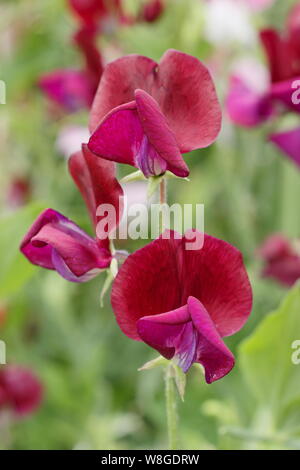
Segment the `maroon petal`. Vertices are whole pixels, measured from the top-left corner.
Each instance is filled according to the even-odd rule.
[[[55,269],[65,278],[70,281],[77,282],[84,282],[98,274],[100,270],[108,267],[111,260],[111,256],[109,251],[102,247],[92,238],[80,229],[78,226],[58,212],[48,209],[41,214],[35,222],[23,240],[20,247],[21,251],[31,263],[49,269]]]
[[[142,127],[150,143],[154,148],[157,153],[167,164],[167,169],[178,176],[184,177],[188,176],[189,171],[182,157],[174,135],[167,123],[165,118],[156,102],[149,94],[142,90],[136,90],[135,95],[138,113]]]
[[[123,211],[123,191],[116,177],[116,164],[95,156],[84,143],[82,150],[72,155],[69,161],[69,170],[72,177],[79,189],[85,201],[92,220],[95,226],[99,223],[102,217],[96,215],[97,209],[100,205],[109,204],[115,209],[116,217],[116,226],[121,219]],[[111,225],[110,229],[112,230],[116,227]],[[105,238],[103,233],[102,239]]]
[[[250,313],[252,304],[252,292],[241,254],[236,248],[221,240],[205,235],[203,249],[186,249],[191,240],[190,234],[180,239],[174,239],[175,233],[170,231],[171,239],[160,238],[129,256],[120,270],[115,280],[112,292],[112,304],[119,326],[126,335],[136,340],[140,339],[137,329],[137,321],[142,317],[154,315],[174,310],[186,304],[190,296],[197,298],[203,305],[211,317],[219,334],[223,336],[228,336],[239,330],[245,323]]]
[[[235,124],[247,127],[257,126],[265,121],[271,116],[273,109],[270,98],[267,94],[260,94],[250,89],[240,78],[234,76],[231,78],[229,91],[226,100],[226,109],[230,118]]]
[[[182,153],[188,152],[195,149],[209,146],[216,139],[221,127],[221,110],[216,93],[213,81],[207,68],[196,58],[187,54],[174,50],[168,50],[163,56],[159,64],[153,96],[158,102],[163,113],[166,117],[170,126],[176,137],[177,142]]]
[[[298,128],[293,130],[274,134],[270,135],[270,140],[294,162],[298,166],[300,166],[300,128]]]
[[[134,93],[136,89],[143,89],[150,92],[153,85],[154,77],[154,71],[157,67],[157,63],[146,57],[138,55],[129,55],[118,59],[110,63],[105,67],[91,110],[90,119],[90,129],[92,133],[95,130],[104,117],[113,109],[123,104],[130,102],[134,100]]]
[[[183,254],[182,269],[181,275],[183,280],[183,298],[187,299],[190,295],[200,300],[211,317],[221,337],[232,335],[241,329],[247,320],[250,314],[252,306],[252,290],[243,261],[242,254],[235,247],[224,241],[205,234],[203,248],[196,250],[183,249]],[[200,233],[196,231],[191,231],[186,233],[182,243],[183,248],[191,241],[191,232]]]
[[[25,415],[33,412],[40,405],[43,395],[43,388],[41,383],[37,377],[29,370],[19,366],[9,365],[0,370],[0,389],[4,391],[6,398],[5,403],[11,406],[18,415]]]
[[[131,102],[120,106],[113,110],[106,116],[92,135],[88,145],[89,149],[94,153],[106,159],[122,163],[129,164],[141,169],[146,177],[163,174],[168,169],[179,176],[187,176],[188,170],[181,156],[175,139],[158,107],[157,103],[145,92],[141,90],[137,90],[136,95],[137,102]]]
[[[178,271],[178,261],[176,256],[176,252],[180,252],[181,240],[176,240],[173,238],[170,240],[159,238],[129,256],[121,267],[113,285],[112,294],[112,305],[118,323],[122,331],[131,338],[137,340],[141,340],[137,330],[137,322],[141,317],[155,315],[173,310],[182,306],[181,299],[181,281]]]
[[[137,111],[135,102],[131,102],[113,109],[103,120],[92,135],[89,141],[88,148],[94,153],[106,159],[135,166],[136,166],[135,156],[138,154],[143,138],[143,131]]]

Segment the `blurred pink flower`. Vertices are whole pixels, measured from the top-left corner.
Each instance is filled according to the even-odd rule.
[[[188,168],[181,154],[199,148],[207,147],[214,142],[220,130],[221,122],[221,110],[217,97],[213,81],[207,68],[196,58],[175,50],[168,50],[163,56],[158,64],[149,58],[137,55],[131,55],[120,58],[106,66],[91,110],[90,127],[92,134],[88,146],[93,153],[105,159],[134,166],[140,169],[146,177],[162,174],[168,170],[183,178],[189,174]]]
[[[272,6],[275,1],[276,0],[238,0],[246,2],[249,7],[254,10],[258,11],[266,9]]]
[[[256,61],[246,59],[237,63],[233,73],[230,78],[230,84],[225,103],[227,113],[232,121],[246,127],[253,127],[262,123],[268,119],[273,112],[273,107],[268,95],[268,90],[270,83],[267,69]]]
[[[300,277],[300,253],[287,238],[280,234],[275,234],[267,238],[258,250],[258,255],[264,262],[263,272],[261,276],[274,279],[281,284],[288,287],[292,286]]]
[[[167,231],[157,239],[129,256],[121,267],[113,285],[112,294],[112,306],[121,330],[130,338],[139,341],[143,341],[168,359],[175,357],[183,371],[187,372],[193,363],[197,362],[203,365],[207,384],[217,380],[228,374],[234,365],[234,357],[221,338],[229,336],[240,330],[247,320],[252,308],[252,291],[240,252],[228,243],[204,234],[204,244],[202,248],[190,250],[185,246],[200,232],[192,231],[188,232],[182,237],[172,231]]]
[[[287,21],[285,33],[281,34],[273,29],[266,29],[260,32],[261,41],[267,58],[270,78],[269,84],[263,89],[258,90],[254,87],[247,84],[246,78],[236,74],[231,77],[229,89],[226,100],[226,106],[229,117],[235,124],[247,127],[258,126],[273,116],[279,116],[287,112],[300,113],[299,87],[300,81],[300,3],[291,12]],[[300,156],[300,147],[299,142],[300,128],[282,132],[275,133],[270,136],[270,140],[276,144],[291,160],[299,166]],[[252,70],[252,75],[256,74]]]
[[[270,135],[270,140],[298,166],[300,167],[300,128],[294,129],[282,132],[278,132]]]
[[[39,80],[39,86],[47,97],[68,112],[74,112],[82,108],[90,108],[101,77],[103,68],[101,55],[98,50],[96,43],[97,30],[92,26],[83,26],[74,36],[74,41],[80,50],[82,54],[85,63],[83,69],[59,69],[43,75]]]
[[[40,381],[31,370],[17,365],[9,365],[1,367],[0,371],[0,407],[9,407],[19,416],[23,416],[34,412],[39,406],[42,400],[43,394],[43,388]]]

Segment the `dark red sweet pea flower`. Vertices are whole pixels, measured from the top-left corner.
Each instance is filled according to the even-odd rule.
[[[205,370],[206,382],[210,383],[225,376],[234,366],[234,357],[221,338],[231,335],[240,330],[250,314],[252,303],[252,292],[241,254],[237,249],[225,242],[205,234],[203,248],[194,250],[186,249],[191,239],[191,231],[182,237],[168,230],[161,237],[129,256],[121,268],[113,284],[112,297],[112,306],[121,330],[129,337],[138,341],[143,341],[155,349],[167,359],[175,358],[185,373],[195,361],[202,364]]]
[[[86,282],[98,275],[103,269],[107,269],[110,265],[112,258],[109,245],[109,232],[101,233],[95,239],[82,230],[73,222],[54,210],[48,208],[39,216],[23,239],[20,249],[31,263],[49,269],[55,270],[65,279],[72,282]],[[83,196],[89,211],[95,230],[99,219],[96,214],[99,204],[111,204],[115,209],[117,215],[116,224],[118,224],[123,210],[121,197],[123,193],[121,188],[115,177],[115,166],[110,162],[97,158],[91,154],[84,144],[82,150],[71,157],[69,162],[70,172]],[[110,232],[115,227],[109,226]]]
[[[281,284],[287,287],[291,287],[300,277],[300,254],[286,237],[280,234],[274,234],[267,239],[258,250],[258,255],[264,262],[264,267],[262,273],[263,277],[274,279]]]
[[[42,400],[43,394],[43,388],[41,383],[37,377],[29,369],[15,365],[9,365],[0,369],[0,407],[4,406],[10,408],[19,416],[23,416],[34,412],[39,406]]]
[[[144,56],[132,55],[120,58],[106,66],[91,110],[90,128],[93,133],[88,144],[89,149],[94,153],[109,160],[132,165],[140,169],[146,177],[161,174],[168,170],[181,177],[188,176],[189,170],[180,154],[208,146],[217,138],[221,124],[221,111],[212,79],[206,67],[196,58],[175,50],[169,50],[163,56],[159,64]]]
[[[68,112],[74,112],[84,108],[90,108],[100,80],[103,71],[102,58],[96,44],[96,40],[97,30],[92,26],[83,26],[74,36],[74,41],[80,50],[84,59],[85,65],[82,69],[61,69],[53,71],[42,76],[39,81],[39,86],[47,97],[52,101]]]

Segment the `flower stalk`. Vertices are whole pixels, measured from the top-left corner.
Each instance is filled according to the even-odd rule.
[[[174,381],[173,376],[173,366],[171,362],[165,369],[165,392],[166,404],[167,420],[168,434],[169,450],[176,450],[178,445],[178,415],[177,408],[176,393]]]

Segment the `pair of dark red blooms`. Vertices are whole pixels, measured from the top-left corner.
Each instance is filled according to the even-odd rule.
[[[115,177],[115,162],[130,164],[140,169],[146,177],[163,174],[168,170],[181,177],[188,176],[189,170],[181,154],[211,144],[217,137],[221,124],[221,111],[212,79],[207,69],[198,59],[175,50],[168,50],[158,64],[147,57],[133,55],[121,58],[109,64],[105,69],[92,107],[90,121],[91,138],[81,151],[71,157],[69,165],[70,172],[86,203],[94,225],[99,221],[95,211],[100,204],[109,203],[115,207],[120,219],[123,208],[119,201],[122,189]],[[130,338],[147,343],[168,359],[175,358],[185,373],[195,361],[201,363],[205,370],[206,381],[210,383],[226,375],[234,366],[234,357],[221,338],[236,333],[245,323],[251,311],[252,292],[240,251],[223,241],[205,234],[203,249],[189,250],[186,243],[186,237],[190,239],[193,233],[182,236],[170,231],[128,257],[120,269],[112,287],[112,305],[120,328]],[[22,242],[21,251],[33,264],[55,270],[69,281],[84,282],[108,267],[115,254],[111,253],[108,239],[100,232],[94,239],[82,231],[78,226],[55,211],[47,209],[36,221]]]

